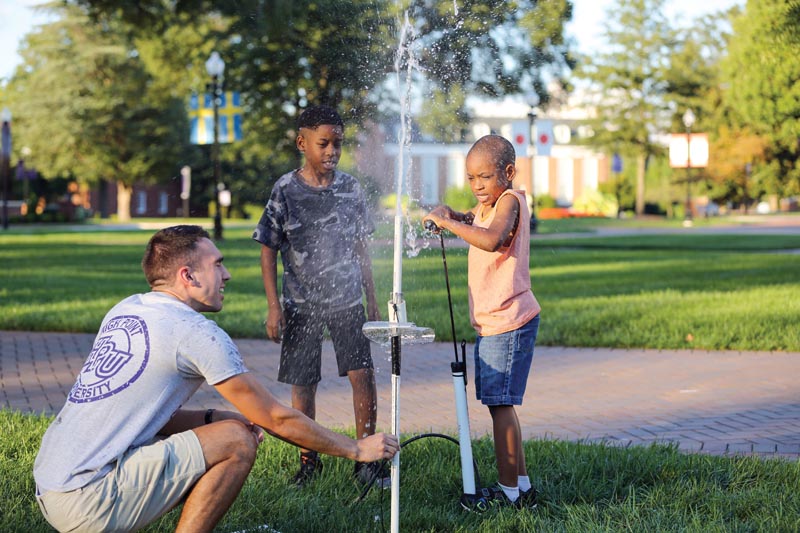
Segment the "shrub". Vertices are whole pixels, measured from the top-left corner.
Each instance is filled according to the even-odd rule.
[[[397,197],[396,193],[391,193],[381,197],[380,200],[380,207],[390,211],[394,211],[396,207]],[[414,207],[416,202],[407,195],[403,195],[401,200],[401,204],[403,211],[409,210],[409,206]]]
[[[612,194],[604,193],[597,190],[590,189],[583,192],[581,196],[574,201],[572,208],[573,212],[579,212],[594,216],[601,216],[612,217],[616,216],[618,207],[617,201]]]
[[[448,187],[445,192],[443,202],[454,210],[464,212],[470,209],[476,205],[476,200],[473,193],[469,187]]]
[[[536,205],[539,209],[548,208],[553,208],[557,207],[556,199],[551,196],[547,194],[542,194],[535,197],[535,201]]]

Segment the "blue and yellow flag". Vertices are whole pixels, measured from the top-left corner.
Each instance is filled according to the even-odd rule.
[[[197,94],[193,94],[190,98],[189,114],[191,131],[190,140],[192,144],[214,144],[214,127],[213,98],[210,93],[204,93],[201,100]],[[242,110],[239,92],[225,91],[220,96],[219,111],[219,121],[218,142],[225,143],[242,140]]]

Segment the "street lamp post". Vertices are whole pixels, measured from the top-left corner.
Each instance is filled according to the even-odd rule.
[[[8,208],[10,169],[11,147],[11,113],[8,108],[4,108],[0,114],[0,120],[2,120],[2,127],[0,143],[0,164],[3,177],[3,195],[2,218],[2,226],[5,231],[9,228]]]
[[[686,201],[684,223],[685,226],[692,226],[692,220],[691,187],[690,166],[691,168],[691,129],[695,121],[695,115],[691,109],[689,109],[682,115],[682,121],[686,128],[687,147],[686,180]]]
[[[535,122],[537,117],[535,108],[539,102],[539,95],[533,90],[528,96],[528,104],[530,109],[528,114],[529,124],[529,146],[530,158],[531,180],[531,197],[532,201],[530,217],[530,229],[531,233],[536,233],[538,226],[538,220],[535,215],[534,176],[534,172],[536,148],[536,141],[534,132]]]
[[[210,86],[213,104],[213,153],[214,177],[214,196],[216,201],[214,219],[214,239],[218,241],[223,239],[223,231],[221,209],[219,197],[221,178],[219,135],[219,108],[222,89],[222,77],[225,67],[225,63],[217,51],[213,51],[205,64],[208,73],[212,79]]]

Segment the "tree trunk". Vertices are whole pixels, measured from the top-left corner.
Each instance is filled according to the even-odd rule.
[[[130,221],[131,218],[130,211],[132,192],[132,186],[128,186],[118,180],[117,185],[117,212],[118,220],[122,222]]]
[[[636,161],[636,187],[635,210],[637,216],[640,216],[644,214],[645,200],[645,181],[646,159],[645,154],[638,154]]]

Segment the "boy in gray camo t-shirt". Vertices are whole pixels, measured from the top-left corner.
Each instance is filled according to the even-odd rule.
[[[298,119],[297,149],[304,155],[304,166],[282,176],[276,183],[253,236],[262,246],[261,259],[262,273],[268,305],[266,332],[269,339],[282,343],[278,380],[292,385],[292,406],[313,419],[315,415],[315,396],[317,384],[321,379],[321,346],[325,328],[329,331],[334,347],[340,376],[348,376],[353,389],[357,439],[374,434],[377,415],[377,397],[369,342],[361,331],[365,316],[362,298],[366,296],[369,320],[380,320],[375,295],[366,238],[375,230],[360,185],[354,177],[336,169],[342,149],[344,123],[335,110],[326,106],[314,106],[304,111]],[[301,449],[301,467],[294,482],[302,486],[323,468],[316,452]],[[356,464],[356,476],[363,481],[369,481],[377,465]],[[279,253],[283,268],[282,295],[277,294],[277,257]]]

